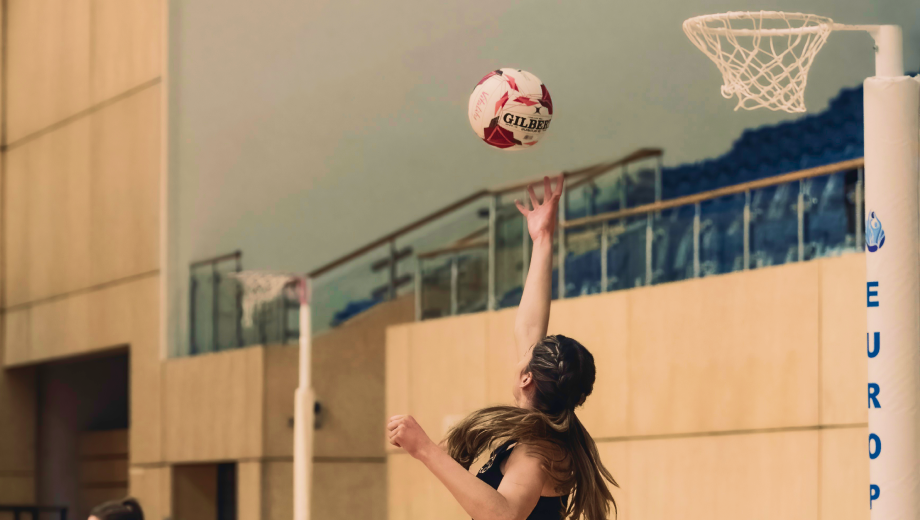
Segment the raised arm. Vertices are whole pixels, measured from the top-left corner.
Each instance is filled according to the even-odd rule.
[[[564,175],[560,175],[556,181],[556,187],[552,190],[550,177],[544,177],[544,199],[541,205],[531,185],[527,189],[533,209],[528,210],[525,204],[520,201],[515,201],[519,211],[525,216],[529,233],[533,242],[532,256],[520,305],[516,318],[514,332],[519,360],[526,354],[527,350],[546,335],[549,317],[552,281],[552,245],[557,220],[558,204],[563,191]]]

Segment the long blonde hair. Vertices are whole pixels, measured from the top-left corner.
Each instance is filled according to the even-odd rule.
[[[602,463],[595,443],[576,415],[575,408],[583,404],[592,391],[596,373],[593,356],[577,341],[560,335],[546,337],[533,347],[531,359],[525,371],[532,374],[534,389],[532,400],[534,410],[511,406],[497,406],[485,408],[472,413],[448,432],[447,443],[449,454],[467,470],[481,454],[494,445],[509,441],[528,446],[538,459],[558,490],[573,496],[565,509],[565,517],[573,519],[606,520],[612,503],[615,514],[617,505],[606,483],[619,487],[611,474]]]

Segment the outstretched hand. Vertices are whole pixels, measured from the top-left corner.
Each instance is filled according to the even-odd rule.
[[[560,174],[556,179],[556,186],[554,190],[551,186],[551,181],[549,177],[544,177],[543,200],[542,204],[537,198],[532,185],[528,185],[527,189],[533,209],[527,209],[526,205],[519,200],[515,200],[516,207],[525,217],[531,239],[535,241],[548,238],[551,240],[556,226],[559,201],[563,192],[564,180],[564,174]]]

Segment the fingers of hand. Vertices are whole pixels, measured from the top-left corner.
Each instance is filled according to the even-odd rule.
[[[534,191],[533,186],[534,185],[528,185],[527,190],[531,200],[532,208],[536,209],[539,205],[539,202]]]
[[[556,188],[553,192],[553,197],[557,198],[561,197],[563,190],[564,183],[565,177],[564,173],[562,173],[557,177],[556,184]]]
[[[523,203],[519,200],[514,200],[515,204],[520,213],[525,216],[530,212]]]

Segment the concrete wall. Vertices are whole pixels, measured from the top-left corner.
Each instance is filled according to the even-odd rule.
[[[568,334],[582,342],[595,356],[597,376],[594,392],[577,414],[598,443],[603,459],[622,487],[614,491],[622,519],[691,518],[722,519],[750,518],[867,519],[865,487],[869,475],[864,443],[867,435],[864,284],[864,256],[852,255],[554,302],[548,332]],[[387,414],[411,413],[431,437],[440,439],[456,418],[489,404],[510,402],[511,367],[514,359],[512,328],[516,309],[396,326],[387,330]],[[467,518],[448,492],[420,463],[388,447],[388,519]]]

